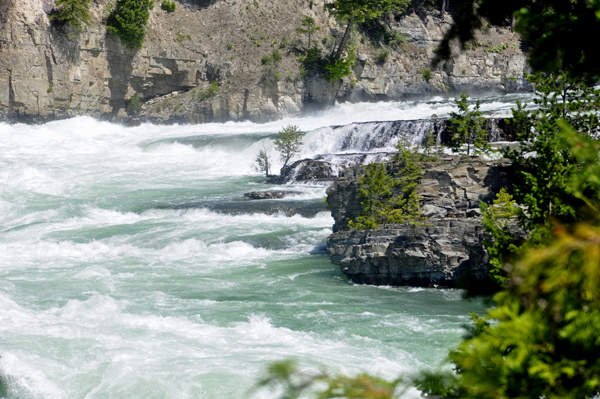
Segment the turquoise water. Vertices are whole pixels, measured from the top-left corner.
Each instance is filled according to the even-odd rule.
[[[249,123],[165,127],[149,125],[128,128],[82,117],[38,126],[0,124],[0,370],[12,398],[244,398],[269,362],[293,357],[306,369],[326,368],[345,373],[367,372],[387,378],[437,366],[459,340],[469,312],[483,312],[482,304],[462,301],[460,291],[362,286],[351,284],[325,256],[324,246],[334,221],[326,211],[310,217],[258,213],[242,195],[248,191],[270,189],[250,166],[259,148],[272,148],[271,138],[282,126],[294,122],[307,132],[302,156],[314,155],[322,144],[334,148],[337,140],[318,127],[357,120],[410,119],[435,112],[441,117],[453,107],[442,99],[426,103],[347,106],[317,116],[261,125]],[[275,187],[302,192],[289,200],[298,204],[319,205],[326,193],[323,185]],[[493,98],[487,101],[502,112],[509,100]],[[251,397],[272,398],[274,393],[260,390]]]

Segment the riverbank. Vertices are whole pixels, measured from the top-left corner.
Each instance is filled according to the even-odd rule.
[[[104,120],[134,124],[148,122],[159,124],[246,121],[262,122],[292,117],[301,117],[343,102],[351,103],[425,99],[437,95],[454,95],[464,90],[473,93],[509,93],[531,89],[524,77],[529,70],[520,39],[508,29],[491,29],[469,49],[437,68],[429,66],[435,48],[451,21],[451,14],[440,15],[435,5],[419,0],[404,14],[386,21],[386,28],[395,39],[391,41],[373,33],[371,28],[359,26],[351,41],[357,50],[357,60],[351,74],[338,81],[330,82],[314,72],[303,70],[298,57],[303,55],[307,42],[296,31],[304,17],[313,17],[319,30],[313,34],[313,41],[327,54],[340,40],[345,28],[324,12],[322,0],[263,2],[257,1],[250,5],[241,2],[193,3],[175,0],[176,8],[171,14],[155,6],[150,15],[144,47],[138,51],[127,50],[117,38],[106,36],[104,11],[110,0],[98,0],[91,5],[92,22],[77,36],[52,24],[48,16],[52,9],[52,1],[10,0],[0,3],[0,120],[25,123],[38,123],[85,115]],[[274,67],[276,74],[264,65],[262,59],[277,50],[281,59]],[[130,101],[135,97],[141,100],[139,104]]]

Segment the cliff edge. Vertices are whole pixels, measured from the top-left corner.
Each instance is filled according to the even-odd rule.
[[[79,34],[56,25],[48,19],[54,8],[54,0],[4,0],[0,5],[0,120],[19,122],[41,122],[81,115],[114,121],[169,123],[194,123],[236,120],[266,121],[288,116],[296,116],[340,102],[387,101],[458,92],[462,90],[508,92],[530,89],[524,77],[528,69],[520,40],[508,29],[491,29],[467,50],[436,69],[429,70],[434,48],[451,22],[449,13],[443,15],[428,2],[416,2],[405,14],[392,16],[381,23],[397,38],[393,42],[378,33],[381,26],[357,26],[351,41],[357,50],[357,60],[351,75],[334,82],[302,69],[298,58],[306,49],[306,39],[295,31],[305,16],[313,17],[320,29],[312,38],[326,55],[340,42],[345,28],[324,12],[322,0],[238,2],[234,0],[176,1],[175,12],[165,12],[156,1],[147,26],[145,43],[141,50],[133,51],[124,47],[117,38],[107,35],[105,26],[110,0],[97,0],[91,5],[92,24]],[[262,58],[275,50],[281,53],[281,60],[274,69],[263,65]],[[142,101],[141,108],[127,112],[129,102],[136,94]]]

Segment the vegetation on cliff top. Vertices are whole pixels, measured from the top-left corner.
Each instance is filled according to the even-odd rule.
[[[387,165],[382,163],[372,163],[366,166],[364,171],[359,177],[357,193],[360,200],[361,198],[362,213],[348,223],[349,228],[353,230],[378,229],[380,225],[387,224],[418,223],[424,219],[421,215],[418,195],[415,191],[421,176],[421,169],[420,162],[423,156],[399,142],[397,147],[399,151],[395,158],[400,168],[394,178],[388,171]]]
[[[146,33],[146,25],[150,15],[149,10],[153,8],[154,4],[153,0],[118,0],[114,8],[107,19],[107,30],[110,34],[118,36],[125,46],[132,50],[141,49],[145,39]]]
[[[50,19],[54,20],[63,25],[67,25],[73,28],[78,32],[83,30],[83,25],[90,25],[91,17],[89,10],[91,0],[58,0],[55,4],[54,12],[50,15]]]

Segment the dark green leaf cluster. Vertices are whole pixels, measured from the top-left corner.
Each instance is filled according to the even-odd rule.
[[[480,207],[482,214],[482,220],[485,230],[492,235],[493,240],[485,242],[486,247],[488,251],[490,262],[493,268],[490,272],[491,277],[495,280],[499,287],[504,285],[506,273],[504,269],[504,264],[508,261],[509,255],[513,255],[517,253],[519,248],[514,236],[515,225],[514,221],[521,211],[513,197],[502,188],[491,206],[481,202]]]
[[[470,111],[468,101],[468,95],[463,92],[460,99],[456,98],[455,101],[460,111],[450,113],[451,119],[450,118],[451,125],[449,129],[451,133],[451,139],[448,145],[452,148],[453,152],[463,152],[466,145],[466,155],[470,155],[472,146],[475,155],[487,152],[490,148],[487,138],[487,131],[483,128],[485,120],[480,109],[480,102],[478,99],[474,108]]]
[[[305,56],[300,57],[299,60],[301,63],[301,69],[305,71],[312,71],[312,72],[322,76],[332,82],[342,79],[345,76],[349,76],[352,72],[352,68],[355,64],[356,60],[356,50],[352,47],[346,57],[336,60],[333,56],[323,57],[321,50],[317,45],[315,45],[308,49]]]
[[[552,221],[571,224],[581,218],[576,214],[583,204],[569,185],[570,179],[579,172],[581,165],[573,155],[570,147],[566,146],[560,138],[562,134],[561,121],[567,122],[577,131],[584,135],[595,135],[600,127],[597,111],[600,107],[600,91],[572,80],[563,75],[559,76],[545,76],[538,75],[528,77],[535,86],[538,96],[535,100],[536,108],[528,111],[520,102],[513,112],[512,122],[517,128],[517,137],[521,145],[516,149],[507,149],[504,155],[513,161],[515,172],[514,194],[518,203],[527,207],[527,214],[521,217],[522,226],[536,235],[546,236]],[[544,226],[545,233],[537,232]],[[585,183],[582,188],[589,187]]]
[[[91,0],[58,0],[55,4],[55,11],[51,14],[50,19],[56,21],[61,24],[70,26],[79,31],[83,31],[83,24],[90,26],[91,16],[89,8]]]
[[[115,5],[107,20],[107,30],[109,34],[118,36],[127,48],[134,50],[141,49],[144,42],[146,33],[145,28],[150,15],[149,10],[153,8],[154,2],[151,0],[118,0]]]
[[[175,11],[176,7],[176,5],[175,1],[163,0],[163,2],[161,4],[161,8],[167,12],[167,13],[171,13]]]
[[[126,107],[126,111],[128,115],[137,115],[141,112],[143,103],[141,96],[139,93],[135,93],[129,100]]]
[[[399,152],[395,157],[395,161],[399,163],[400,169],[395,178],[389,173],[385,164],[373,163],[366,166],[365,171],[359,178],[357,193],[360,200],[361,198],[362,213],[354,219],[348,222],[349,227],[354,230],[377,229],[380,225],[385,224],[418,223],[424,219],[421,215],[418,195],[415,190],[421,177],[420,155],[408,148],[403,147],[399,142],[398,148]]]
[[[355,65],[356,57],[356,52],[354,48],[351,48],[348,54],[345,58],[341,59],[331,59],[329,64],[325,66],[326,71],[325,76],[330,82],[334,82],[339,80],[343,78],[344,76],[348,76],[352,73],[351,68]]]

